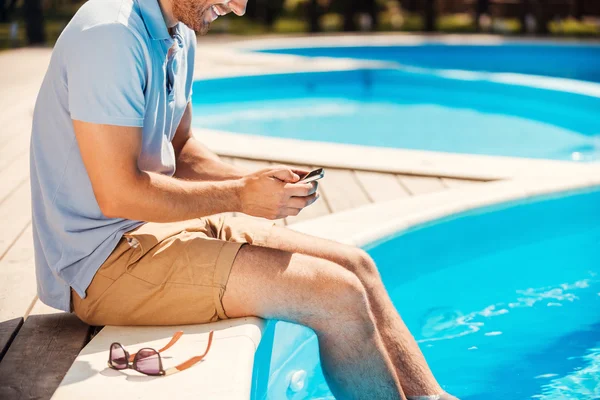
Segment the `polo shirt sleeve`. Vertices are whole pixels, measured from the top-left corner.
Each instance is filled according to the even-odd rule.
[[[82,31],[75,42],[69,48],[69,55],[66,62],[69,110],[72,119],[91,123],[135,127],[142,127],[145,113],[145,91],[147,79],[147,68],[144,48],[140,40],[126,27],[118,23],[90,27]]]

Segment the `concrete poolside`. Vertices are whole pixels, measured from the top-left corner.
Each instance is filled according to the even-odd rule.
[[[332,237],[355,244],[363,244],[381,235],[382,229],[392,231],[433,218],[499,201],[526,197],[538,194],[600,184],[600,170],[597,164],[581,165],[550,162],[530,162],[535,167],[524,169],[528,161],[481,158],[482,169],[479,174],[471,172],[473,158],[462,157],[462,167],[459,158],[441,155],[434,160],[435,168],[414,168],[423,153],[411,152],[411,164],[376,164],[377,154],[365,154],[366,161],[359,165],[336,162],[344,156],[298,159],[278,152],[277,142],[267,151],[238,152],[228,149],[219,133],[197,132],[201,141],[203,137],[227,160],[250,169],[283,162],[294,163],[307,167],[327,165],[326,179],[321,182],[322,199],[298,216],[277,222],[307,232]],[[36,297],[31,230],[28,151],[31,117],[36,95],[51,55],[51,49],[26,49],[0,53],[0,127],[0,257],[0,349],[4,349],[13,335],[18,335],[22,320],[34,315],[58,312],[41,304]],[[244,53],[200,42],[196,78],[259,73],[354,68],[366,64],[345,60],[321,60],[317,63],[295,57]],[[252,349],[260,340],[261,321],[251,319],[237,327],[240,336],[251,337],[251,347],[244,347],[245,356],[240,358],[243,368],[240,374],[246,376],[240,384],[243,388],[230,392],[241,399],[248,390],[247,368],[252,368]],[[236,369],[228,360],[226,350],[222,355],[227,362],[211,367],[204,366],[195,373],[213,375]],[[348,230],[348,221],[355,225],[362,219],[372,224],[354,236],[339,237],[339,231]],[[74,396],[81,384],[59,390],[60,397]],[[169,336],[165,331],[144,341]],[[107,332],[98,339],[109,340]],[[237,347],[227,342],[233,352]],[[102,380],[93,379],[97,384],[102,385]]]

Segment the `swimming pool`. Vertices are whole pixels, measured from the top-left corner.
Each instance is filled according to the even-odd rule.
[[[263,136],[372,146],[459,153],[582,161],[600,160],[600,92],[595,96],[509,83],[484,76],[470,76],[464,72],[409,69],[397,68],[250,76],[197,81],[194,85],[193,110],[195,127]]]
[[[396,306],[419,343],[434,373],[446,390],[464,399],[600,399],[600,199],[600,187],[475,210],[407,230],[370,245],[367,250],[377,262],[384,281]],[[332,399],[319,366],[316,337],[311,330],[289,323],[270,321],[255,358],[252,399]]]
[[[503,42],[498,44],[449,44],[430,42],[413,45],[377,46],[346,46],[302,47],[283,49],[269,49],[261,51],[266,53],[287,54],[315,57],[326,57],[364,59],[392,62],[407,65],[433,69],[513,73],[564,78],[595,82],[600,82],[600,44],[562,43]]]

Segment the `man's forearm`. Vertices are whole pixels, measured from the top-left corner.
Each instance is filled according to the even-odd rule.
[[[240,211],[241,207],[239,193],[242,181],[236,180],[227,180],[216,182],[198,182],[186,181],[155,173],[140,171],[133,181],[126,184],[127,190],[112,194],[106,200],[99,199],[99,203],[103,213],[108,217],[121,218],[151,222],[170,222],[186,220],[225,212]]]
[[[236,179],[240,178],[249,172],[242,168],[223,162],[218,156],[192,137],[185,142],[177,160],[177,167],[175,176],[180,179],[196,181],[218,181]]]

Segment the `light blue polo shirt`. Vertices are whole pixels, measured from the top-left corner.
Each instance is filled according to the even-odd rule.
[[[58,39],[35,105],[31,142],[31,177],[33,233],[38,294],[43,303],[70,312],[70,286],[83,298],[95,273],[115,248],[123,234],[143,222],[105,217],[98,206],[74,135],[72,119],[95,123],[143,128],[142,148],[138,163],[140,169],[173,176],[176,165],[171,141],[191,95],[196,41],[195,33],[180,22],[170,36],[157,0],[90,0],[82,6]]]

